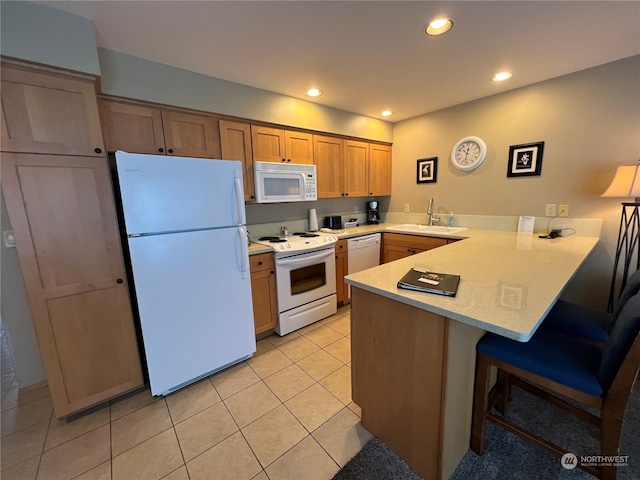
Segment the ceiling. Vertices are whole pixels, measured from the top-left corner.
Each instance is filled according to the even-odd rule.
[[[91,19],[94,23],[98,46],[134,56],[379,119],[381,110],[389,109],[395,113],[385,120],[394,122],[631,56],[640,54],[640,1],[451,1],[235,1],[57,1],[35,2]],[[426,23],[440,15],[451,17],[455,24],[451,32],[439,37],[427,37],[423,32]],[[513,71],[513,77],[505,82],[492,82],[493,75],[500,70]],[[304,95],[309,87],[321,88],[325,94],[313,100]]]

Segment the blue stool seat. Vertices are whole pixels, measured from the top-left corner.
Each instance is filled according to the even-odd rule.
[[[522,343],[490,333],[485,335],[477,344],[477,352],[484,354],[535,374],[594,396],[600,397],[604,392],[598,380],[598,372],[602,355],[602,348],[595,345],[574,339],[564,334],[548,329],[540,329],[534,335],[529,342]]]
[[[600,454],[604,456],[620,455],[620,436],[625,410],[634,382],[640,371],[640,292],[636,292],[619,305],[612,318],[606,342],[598,344],[548,328],[539,328],[528,343],[520,343],[488,332],[477,344],[476,371],[471,439],[471,449],[480,456],[484,450],[485,420],[488,420],[560,457],[569,452],[563,448],[517,424],[506,415],[511,385],[516,385],[600,428]],[[604,480],[615,480],[617,469],[616,464],[596,466],[578,463],[578,467]],[[497,368],[496,384],[490,388],[493,367]],[[597,409],[601,415],[596,415],[589,409]]]

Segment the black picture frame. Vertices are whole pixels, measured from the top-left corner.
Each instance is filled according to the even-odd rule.
[[[430,158],[417,159],[417,184],[426,183],[437,183],[437,169],[438,157],[430,157]]]
[[[544,141],[510,146],[508,164],[507,177],[540,176],[542,164],[544,148]]]

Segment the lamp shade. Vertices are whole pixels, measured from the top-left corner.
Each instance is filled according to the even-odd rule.
[[[635,165],[626,165],[618,166],[616,173],[611,183],[605,192],[600,196],[605,197],[640,197],[640,164]]]

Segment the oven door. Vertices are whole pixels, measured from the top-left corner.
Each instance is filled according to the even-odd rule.
[[[334,248],[322,250],[276,259],[276,274],[278,306],[279,312],[283,312],[310,302],[336,293],[335,262],[335,255]]]

